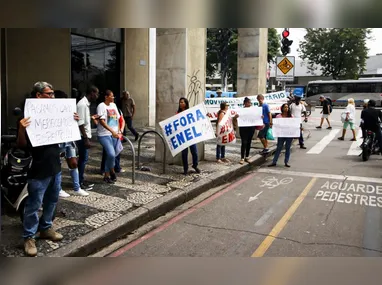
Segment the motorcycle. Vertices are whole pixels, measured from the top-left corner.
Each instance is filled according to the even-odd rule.
[[[32,155],[27,151],[16,147],[17,135],[15,134],[7,134],[1,136],[2,152],[1,170],[0,168],[1,176],[1,194],[5,201],[7,201],[9,205],[19,213],[21,221],[23,221],[25,201],[28,195],[27,188],[27,175],[32,163]],[[13,116],[19,117],[23,114],[20,108],[15,108],[13,112]],[[10,131],[15,131],[12,127]]]
[[[365,132],[366,135],[360,147],[361,147],[362,151],[360,155],[361,156],[362,156],[363,161],[367,161],[370,157],[370,155],[374,154],[378,154],[380,152],[378,140],[377,141],[376,136],[374,132],[367,130]]]

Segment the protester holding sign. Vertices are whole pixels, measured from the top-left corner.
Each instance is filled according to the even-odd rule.
[[[226,163],[230,162],[229,160],[225,158],[225,145],[219,144],[217,144],[216,151],[216,159],[218,163]],[[220,105],[220,109],[218,113],[218,120],[216,124],[216,125],[218,137],[219,140],[219,133],[220,131],[219,124],[222,120],[226,114],[228,110],[228,105],[226,102],[222,102]],[[237,117],[238,115],[234,116]]]
[[[35,236],[38,230],[40,231],[39,239],[48,239],[52,241],[59,241],[63,239],[62,235],[54,231],[52,227],[52,221],[61,188],[61,172],[60,149],[58,143],[33,147],[26,131],[30,126],[33,119],[32,117],[27,117],[20,120],[19,125],[17,141],[17,147],[28,149],[32,157],[32,165],[27,175],[28,191],[24,211],[23,229],[24,249],[27,256],[37,256],[37,250]],[[52,85],[46,82],[38,82],[33,85],[32,98],[43,99],[54,98],[54,93]],[[38,215],[38,210],[43,204],[43,212],[40,219]],[[74,112],[74,119],[78,120],[78,116]],[[38,102],[34,105],[38,107]]]
[[[198,167],[198,155],[197,148],[196,144],[194,144],[189,147],[192,155],[192,167],[196,172],[197,173],[201,173],[201,171]],[[188,148],[187,148],[182,151],[182,164],[183,162],[184,175],[188,175]],[[189,102],[186,98],[182,97],[181,99],[180,97],[179,104],[177,114],[189,109]]]
[[[69,170],[71,178],[72,178],[74,194],[81,196],[87,196],[90,194],[80,187],[79,174],[78,167],[76,149],[75,144],[72,140],[72,142],[67,142],[60,144],[61,150],[65,155],[66,160]],[[60,90],[55,90],[55,98],[68,98],[68,95],[64,92]],[[71,197],[66,191],[61,189],[59,196],[63,198]],[[85,190],[90,190],[93,188],[89,188]]]
[[[264,103],[264,96],[260,94],[257,97],[259,104],[263,109],[263,118],[264,128],[259,132],[258,137],[261,141],[263,145],[264,148],[262,152],[264,154],[268,152],[268,142],[266,137],[268,132],[269,128],[272,128],[272,115],[269,108],[268,104]]]
[[[285,149],[286,149],[284,162],[286,167],[291,167],[288,163],[290,158],[290,152],[293,139],[294,138],[288,137],[278,137],[277,144],[277,148],[275,153],[274,156],[272,164],[269,165],[269,167],[273,167],[277,165],[277,162],[282,149],[284,144],[285,144]],[[289,104],[283,104],[281,108],[282,112],[282,113],[276,116],[276,118],[291,118],[293,117],[290,112],[288,105]]]
[[[97,126],[97,133],[98,139],[100,143],[103,147],[106,153],[105,164],[105,169],[104,180],[106,183],[113,184],[117,179],[116,174],[114,169],[115,165],[115,161],[116,153],[115,149],[117,145],[119,139],[122,134],[119,125],[119,120],[120,116],[116,105],[114,102],[114,95],[112,91],[106,90],[104,98],[104,102],[100,103],[97,108],[97,113],[99,117],[99,123]]]
[[[245,160],[245,162],[249,162],[249,155],[252,141],[255,131],[255,126],[247,126],[243,127],[239,127],[239,131],[241,139],[241,157],[240,164],[243,164]],[[245,97],[243,102],[244,108],[249,108],[253,105],[252,104],[251,100],[247,97]]]

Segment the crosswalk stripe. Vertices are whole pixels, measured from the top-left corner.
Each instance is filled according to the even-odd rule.
[[[341,129],[334,129],[336,130],[331,130],[331,132],[323,138],[314,146],[306,153],[308,154],[320,154],[324,149],[336,136],[340,130]]]
[[[361,153],[361,149],[358,147],[361,145],[362,141],[361,136],[362,138],[362,131],[363,130],[359,129],[357,135],[357,141],[353,142],[350,147],[348,152],[347,155],[353,156],[357,156]]]

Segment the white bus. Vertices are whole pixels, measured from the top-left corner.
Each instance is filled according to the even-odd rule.
[[[381,106],[382,92],[382,77],[380,78],[365,78],[357,80],[340,80],[318,81],[312,81],[308,83],[306,91],[306,102],[314,106],[320,105],[319,99],[320,95],[324,95],[326,97],[331,99],[334,106],[346,106],[348,98],[354,98],[356,106],[362,106],[365,99],[374,100],[377,102],[377,106]]]

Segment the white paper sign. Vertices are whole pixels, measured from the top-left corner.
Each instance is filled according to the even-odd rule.
[[[275,137],[292,138],[296,138],[300,137],[300,129],[301,119],[299,118],[277,118],[273,119],[273,125],[272,130],[274,138]]]
[[[55,144],[66,142],[76,141],[81,139],[78,124],[74,118],[74,114],[76,111],[76,99],[27,99],[25,105],[24,118],[30,117],[31,124],[26,130],[29,138],[33,147]]]
[[[225,115],[218,125],[217,130],[217,144],[220,145],[225,145],[233,143],[237,142],[236,141],[235,131],[233,125],[232,118],[228,112]]]
[[[220,109],[220,103],[225,102],[228,104],[230,109],[234,109],[243,108],[244,97],[237,98],[206,98],[205,103],[207,110],[208,115],[211,120],[217,120],[217,114]],[[289,93],[285,91],[276,92],[264,94],[264,102],[268,104],[270,108],[270,113],[281,113],[280,108],[282,104],[287,102]],[[257,95],[252,96],[247,96],[251,101],[253,107],[258,106]]]
[[[261,126],[263,125],[262,112],[262,107],[250,107],[248,108],[234,109],[237,113],[239,115],[238,120],[238,126],[241,127],[257,126]]]
[[[173,157],[183,150],[194,144],[211,139],[215,138],[215,132],[207,113],[204,103],[200,104],[182,112],[159,123],[168,146]]]

